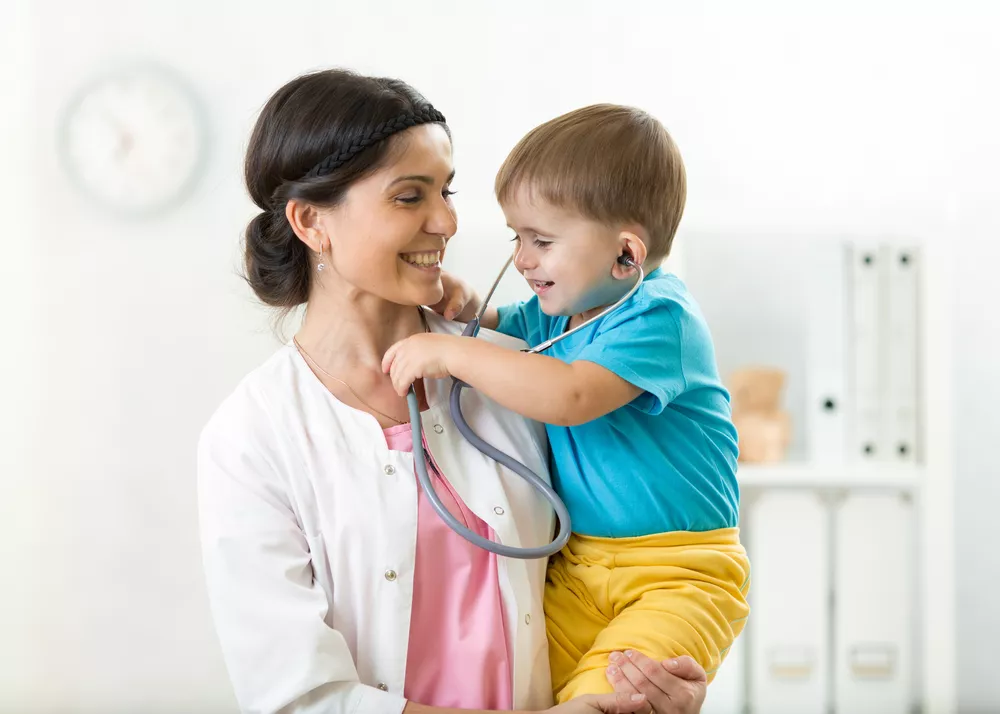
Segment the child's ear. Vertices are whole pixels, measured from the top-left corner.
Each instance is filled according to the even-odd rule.
[[[622,231],[619,235],[619,256],[613,267],[612,276],[616,279],[635,279],[636,271],[630,263],[641,266],[645,262],[647,255],[646,246],[636,233],[629,231]]]

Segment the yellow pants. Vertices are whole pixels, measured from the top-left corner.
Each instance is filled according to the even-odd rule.
[[[545,590],[545,608],[554,694],[559,704],[581,694],[612,692],[605,673],[610,652],[633,649],[658,660],[688,654],[707,670],[710,681],[746,622],[749,612],[746,596],[750,585],[750,564],[736,528],[704,532],[670,532],[648,536],[612,539],[573,535],[565,548],[550,561]]]

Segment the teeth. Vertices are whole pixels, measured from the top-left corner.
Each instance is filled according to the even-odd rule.
[[[432,251],[434,252],[414,253],[403,254],[401,257],[404,261],[411,264],[424,267],[436,266],[440,261],[441,255],[441,251]]]

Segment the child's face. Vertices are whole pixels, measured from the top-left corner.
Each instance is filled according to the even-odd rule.
[[[617,230],[576,213],[553,205],[538,197],[533,197],[522,188],[511,202],[502,205],[508,226],[518,234],[514,264],[538,297],[541,309],[548,315],[575,315],[612,303],[620,297],[621,286],[612,276],[612,269],[621,251]]]

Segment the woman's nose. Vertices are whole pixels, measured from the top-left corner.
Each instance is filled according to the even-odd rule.
[[[435,202],[427,221],[426,228],[427,233],[435,235],[441,235],[447,238],[451,238],[457,231],[457,215],[453,205],[444,200]]]

